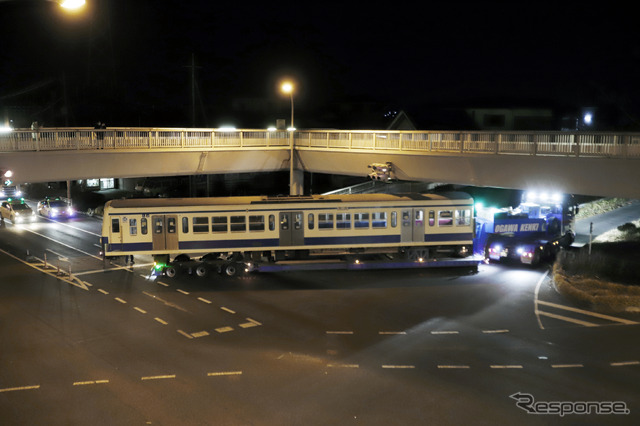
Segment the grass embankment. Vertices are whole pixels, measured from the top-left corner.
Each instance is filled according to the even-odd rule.
[[[553,268],[553,279],[559,292],[585,308],[604,313],[640,312],[640,220],[628,223],[595,238],[590,255],[588,245],[577,251],[563,251],[558,257]],[[608,199],[587,204],[581,207],[581,215],[587,217],[605,212],[629,204],[630,200]]]

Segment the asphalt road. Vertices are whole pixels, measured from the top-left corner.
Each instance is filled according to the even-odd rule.
[[[281,425],[556,424],[638,424],[640,407],[637,395],[640,373],[639,316],[602,316],[573,305],[554,292],[545,266],[533,269],[510,265],[480,265],[478,272],[456,269],[303,272],[250,275],[231,278],[179,276],[174,279],[149,277],[149,259],[137,258],[135,267],[103,262],[98,255],[99,220],[84,217],[58,223],[41,218],[34,224],[0,230],[0,343],[0,417],[2,424],[209,425]],[[591,414],[572,414],[567,410],[583,411],[589,401]],[[563,417],[552,410],[563,406]],[[624,414],[610,414],[613,406]]]

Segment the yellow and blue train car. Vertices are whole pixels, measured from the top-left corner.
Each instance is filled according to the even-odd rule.
[[[408,254],[409,258],[427,257],[431,250],[445,250],[458,255],[470,254],[473,243],[474,222],[473,217],[473,198],[463,193],[445,194],[372,194],[322,195],[287,197],[268,197],[264,196],[168,199],[134,199],[112,200],[106,203],[104,210],[101,243],[105,256],[138,255],[163,255],[173,258],[179,255],[194,256],[212,254],[239,253],[249,257],[270,253],[277,259],[291,253],[318,254],[327,253],[400,252]]]

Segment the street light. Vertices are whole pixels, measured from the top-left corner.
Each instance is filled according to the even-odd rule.
[[[84,6],[86,2],[84,1],[86,0],[57,0],[56,2],[60,4],[63,8],[70,10],[75,10],[80,8]]]
[[[291,108],[291,125],[290,129],[292,130],[295,128],[294,125],[294,105],[293,98],[294,86],[292,82],[288,81],[284,81],[281,86],[281,89],[282,93],[287,94],[290,96]]]

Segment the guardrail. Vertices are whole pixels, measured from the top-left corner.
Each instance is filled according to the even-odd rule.
[[[399,152],[407,154],[451,153],[466,154],[488,154],[595,157],[640,158],[640,133],[568,132],[497,132],[475,131],[384,131],[302,130],[294,132],[294,147],[300,149]],[[290,149],[291,140],[289,132],[257,129],[241,130],[210,129],[150,128],[115,128],[103,129],[81,128],[44,128],[37,131],[21,129],[0,133],[0,152],[91,150],[133,150],[137,151],[160,150],[213,150]]]

